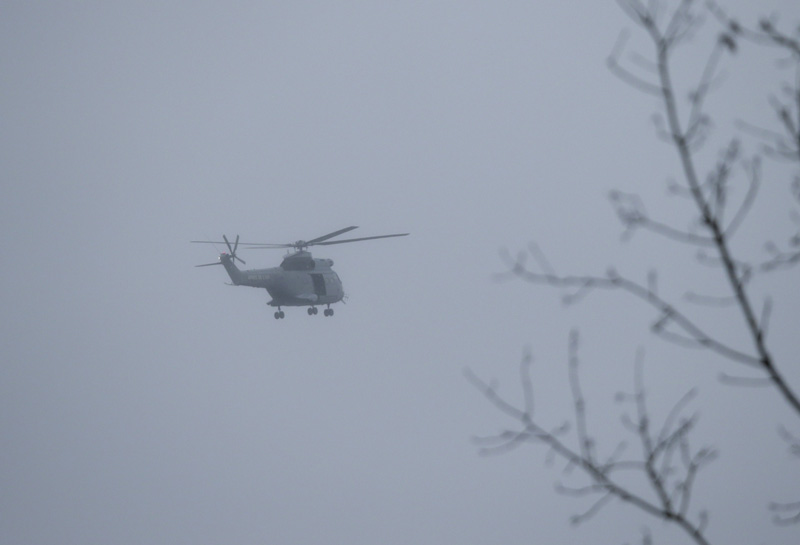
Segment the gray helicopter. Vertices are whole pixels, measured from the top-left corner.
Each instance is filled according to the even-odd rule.
[[[307,247],[318,245],[330,245],[385,238],[407,236],[408,233],[365,237],[332,241],[330,239],[355,229],[354,225],[328,234],[306,241],[302,240],[285,244],[253,243],[240,243],[238,234],[232,246],[225,234],[222,238],[230,253],[221,253],[217,262],[199,265],[197,267],[220,265],[224,266],[234,285],[240,285],[266,289],[272,299],[267,304],[278,309],[274,314],[275,319],[282,319],[286,316],[281,307],[286,306],[308,306],[307,313],[315,316],[318,312],[317,305],[326,305],[324,316],[333,316],[335,310],[329,306],[344,299],[343,285],[336,272],[332,270],[333,260],[313,258]],[[295,250],[285,257],[279,267],[260,269],[241,270],[235,265],[235,260],[245,263],[236,253],[240,245],[250,249],[267,249],[286,248]],[[218,241],[191,241],[193,243],[224,244]]]

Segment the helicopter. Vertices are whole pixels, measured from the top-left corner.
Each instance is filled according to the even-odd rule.
[[[334,309],[329,306],[344,299],[343,285],[336,272],[332,268],[334,262],[330,259],[313,258],[307,249],[312,246],[330,245],[377,239],[406,236],[410,233],[383,235],[337,240],[329,240],[355,229],[358,226],[350,226],[310,240],[299,240],[295,242],[282,244],[262,243],[240,243],[238,234],[232,246],[225,234],[222,238],[229,251],[220,254],[217,262],[198,265],[196,267],[223,265],[233,284],[265,289],[272,298],[267,304],[278,309],[274,314],[274,319],[283,319],[285,314],[281,307],[286,306],[308,306],[307,315],[316,315],[318,311],[317,305],[325,305],[324,316],[329,317],[334,315]],[[236,254],[240,245],[250,249],[277,249],[284,248],[295,250],[287,254],[279,266],[263,269],[240,270],[234,262],[247,263]],[[191,241],[191,243],[216,244],[224,244],[218,241]]]

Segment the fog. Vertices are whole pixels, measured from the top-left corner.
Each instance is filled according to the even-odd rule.
[[[581,370],[591,426],[608,455],[624,434],[614,394],[632,389],[635,355],[644,350],[644,378],[656,418],[663,418],[684,392],[697,385],[698,445],[715,445],[721,457],[698,477],[691,513],[708,508],[711,543],[797,543],[798,529],[771,523],[767,502],[800,500],[800,466],[776,431],[781,424],[797,433],[797,418],[773,389],[729,387],[719,382],[719,373],[741,374],[742,369],[715,354],[669,344],[649,333],[655,311],[619,292],[597,292],[566,308],[559,290],[495,277],[505,271],[504,249],[514,254],[535,241],[559,273],[602,274],[611,266],[640,282],[656,268],[664,294],[679,302],[687,291],[724,294],[722,271],[698,264],[693,249],[643,232],[626,241],[607,196],[612,189],[640,194],[652,215],[685,226],[688,202],[668,195],[667,181],[681,174],[674,150],[658,139],[652,118],[659,102],[616,79],[604,64],[623,28],[632,31],[628,49],[650,55],[651,47],[615,2],[352,2],[4,2],[0,19],[0,166],[0,226],[6,237],[0,310],[0,541],[13,544],[170,543],[637,543],[647,527],[657,543],[687,542],[677,530],[616,501],[579,527],[568,522],[592,503],[555,493],[555,482],[582,483],[536,444],[497,456],[480,456],[472,439],[512,426],[463,376],[467,368],[519,402],[519,360],[530,349],[538,418],[555,428],[573,415],[567,371],[569,331],[579,329]],[[240,236],[246,242],[282,243],[312,238],[354,224],[353,237],[409,232],[411,236],[312,249],[314,256],[333,259],[348,298],[330,318],[287,307],[285,320],[275,320],[264,290],[229,286],[223,267],[193,268],[216,259],[217,249],[188,241]],[[774,122],[768,99],[793,72],[775,65],[779,52],[749,45],[723,63],[725,77],[707,100],[715,131],[698,158],[709,170],[740,119],[764,126]],[[756,261],[765,259],[764,241],[784,242],[792,233],[789,193],[793,165],[765,160],[761,195],[734,244],[737,252]],[[755,279],[750,291],[760,307],[768,293],[775,300],[768,341],[789,382],[800,389],[796,336],[800,305],[796,268]],[[709,330],[745,350],[750,347],[737,309],[689,307]],[[717,23],[708,17],[705,30],[678,51],[677,84],[696,82]],[[788,30],[800,20],[796,1],[725,2],[744,23],[777,13]],[[283,250],[238,251],[250,269],[277,266]],[[746,154],[760,150],[756,138],[741,134]]]

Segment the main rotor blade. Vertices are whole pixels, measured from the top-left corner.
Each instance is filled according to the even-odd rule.
[[[410,233],[404,233],[402,234],[397,234],[374,236],[366,237],[334,241],[322,242],[315,243],[315,245],[329,245],[345,243],[360,241],[376,239],[396,237],[406,236]]]
[[[334,241],[327,240],[358,228],[357,226],[351,226],[304,242],[305,246],[322,245],[328,245],[345,243],[376,239],[406,236],[410,233],[385,235],[364,237]],[[247,248],[244,249],[273,249],[296,248],[298,243],[252,243],[238,242],[238,235],[234,247],[231,247],[230,243],[225,235],[223,235],[224,242],[218,241],[190,241],[191,243],[226,244],[231,254],[244,263],[235,253],[239,245]]]
[[[290,248],[295,246],[292,244],[283,244],[261,243],[248,243],[240,242],[239,245],[244,246],[255,247],[259,247]],[[190,241],[190,243],[197,243],[220,244],[224,244],[224,241]]]
[[[277,249],[292,248],[296,246],[293,244],[260,244],[252,243],[247,245],[247,250],[254,249]],[[243,242],[242,245],[246,245]]]
[[[311,240],[305,242],[309,245],[319,243],[344,233],[348,232],[357,228],[357,226],[352,226],[321,236]]]
[[[204,267],[216,265],[222,265],[222,263],[220,262],[213,262],[215,263],[211,263],[205,264],[197,265],[194,267]]]

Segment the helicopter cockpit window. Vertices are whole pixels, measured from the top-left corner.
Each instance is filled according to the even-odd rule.
[[[313,259],[305,258],[287,258],[282,262],[281,267],[283,270],[292,271],[302,271],[313,270],[315,267],[315,263]]]

